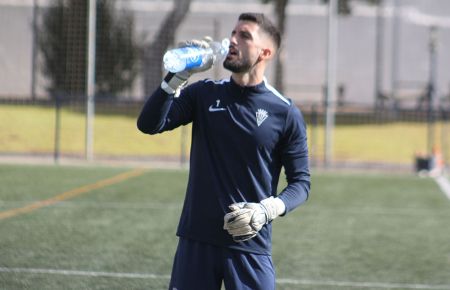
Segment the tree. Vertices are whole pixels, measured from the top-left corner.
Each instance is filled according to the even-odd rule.
[[[173,10],[166,16],[159,28],[153,41],[144,49],[143,84],[144,95],[148,96],[160,85],[163,74],[162,64],[161,61],[165,52],[174,42],[175,38],[175,34],[180,24],[182,23],[189,11],[191,0],[174,0]]]
[[[87,54],[87,18],[88,0],[54,0],[54,4],[44,13],[43,21],[39,30],[40,36],[38,45],[43,57],[43,71],[49,81],[47,89],[51,97],[62,96],[66,98],[79,98],[85,95],[86,88]],[[123,11],[119,16],[114,12],[115,0],[97,0],[97,28],[96,51],[96,86],[95,91],[97,97],[115,97],[127,89],[131,88],[138,72],[137,66],[139,47],[134,38],[134,21],[132,15]]]
[[[338,13],[341,15],[350,15],[352,12],[351,6],[351,2],[355,0],[338,0]],[[369,4],[378,5],[380,4],[381,0],[356,0],[357,1],[364,2],[368,2]],[[330,1],[328,0],[322,0],[323,3],[327,3]]]
[[[286,14],[286,7],[288,3],[288,0],[261,0],[265,4],[272,2],[274,2],[276,17],[276,23],[277,27],[282,37],[282,39],[285,32]],[[275,86],[282,94],[284,90],[284,81],[283,83],[284,75],[284,57],[283,48],[281,48],[275,62]]]

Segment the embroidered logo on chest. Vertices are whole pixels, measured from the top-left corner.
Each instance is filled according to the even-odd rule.
[[[268,114],[267,111],[266,111],[262,109],[258,109],[256,112],[256,119],[258,127],[268,118]]]

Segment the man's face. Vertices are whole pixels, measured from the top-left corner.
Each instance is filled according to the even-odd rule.
[[[223,64],[224,67],[234,73],[239,73],[248,72],[255,64],[258,60],[261,49],[262,41],[260,36],[258,24],[248,21],[239,21],[231,33],[229,52]]]

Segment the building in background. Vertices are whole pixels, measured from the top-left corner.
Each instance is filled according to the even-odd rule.
[[[397,94],[402,98],[417,99],[426,88],[429,77],[429,26],[434,25],[438,26],[437,35],[437,96],[441,98],[449,95],[450,81],[450,72],[447,68],[450,63],[450,0],[384,0],[384,13],[383,38],[381,54],[381,91],[387,96],[391,93],[393,73],[392,67],[393,55],[398,57],[395,81]],[[297,102],[314,103],[323,103],[323,89],[326,70],[326,29],[327,25],[326,8],[319,0],[290,0],[287,10],[288,16],[286,33],[283,53],[285,58],[285,94]],[[375,104],[376,21],[377,11],[376,7],[353,0],[352,15],[339,17],[338,34],[338,82],[341,86],[341,101],[353,104],[370,105]],[[51,0],[24,0],[18,1],[0,0],[0,70],[2,74],[0,81],[0,98],[31,98],[33,69],[32,63],[33,35],[33,3],[38,3],[40,9],[47,9]],[[238,13],[248,11],[260,11],[273,16],[273,6],[261,4],[259,0],[221,1],[192,0],[189,14],[177,33],[177,39],[181,40],[211,35],[217,38],[228,37]],[[134,15],[137,33],[144,43],[152,41],[155,33],[164,17],[171,7],[171,1],[143,0],[123,0],[118,2],[117,9],[131,10]],[[38,66],[35,70],[37,95],[42,98],[46,97],[46,81]],[[138,100],[144,98],[141,81],[137,81],[133,89],[123,93],[123,98]],[[396,3],[399,17],[397,53],[393,53],[393,9]],[[227,72],[218,68],[212,75],[219,78],[228,76]],[[199,78],[211,77],[211,71],[197,76]],[[273,76],[269,68],[268,77],[270,83]]]

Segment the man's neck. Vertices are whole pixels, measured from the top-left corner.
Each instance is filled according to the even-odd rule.
[[[254,86],[259,84],[263,81],[264,77],[263,75],[253,75],[249,73],[232,73],[231,77],[232,77],[235,82],[239,85],[244,87],[247,86]]]

